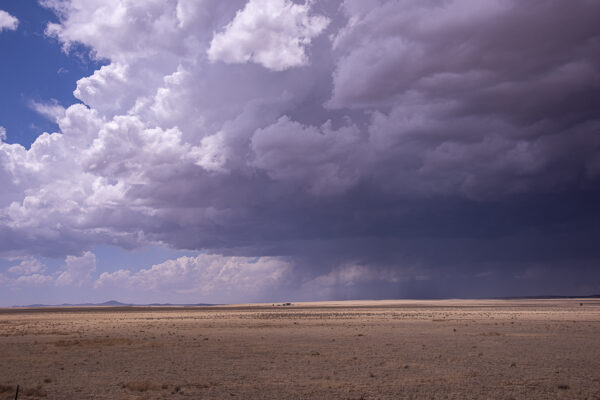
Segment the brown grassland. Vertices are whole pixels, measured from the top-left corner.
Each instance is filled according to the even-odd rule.
[[[32,309],[0,309],[0,399],[13,399],[17,383],[21,388],[20,399],[334,399],[600,399],[600,299],[569,300],[377,301],[312,303],[300,303],[289,306],[253,305],[218,307],[148,307]]]

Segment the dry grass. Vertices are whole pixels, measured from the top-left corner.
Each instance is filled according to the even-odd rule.
[[[16,385],[15,387],[7,385],[0,384],[0,393],[14,393],[16,390]]]
[[[161,386],[156,385],[149,381],[134,381],[132,382],[126,382],[121,385],[123,389],[124,388],[133,391],[140,392],[144,392],[156,390],[160,390]]]
[[[46,391],[42,389],[42,385],[36,385],[38,386],[28,388],[20,387],[19,393],[19,397],[40,398],[46,397],[48,395]],[[0,384],[0,394],[9,394],[5,398],[9,399],[13,399],[16,392],[16,385],[6,385]]]
[[[47,392],[42,389],[41,385],[39,385],[34,388],[25,388],[21,389],[20,394],[22,393],[24,396],[36,398],[42,398],[47,396]]]
[[[55,341],[53,344],[58,347],[70,347],[74,346],[89,347],[105,346],[126,345],[130,345],[134,343],[131,339],[123,338],[92,338],[90,339],[84,339],[62,340]]]
[[[480,336],[505,336],[502,333],[498,332],[483,332],[485,333],[481,333]]]
[[[364,399],[433,398],[464,399],[545,399],[549,398],[600,399],[600,373],[597,367],[600,351],[600,302],[587,299],[584,308],[576,301],[464,301],[315,303],[278,307],[268,306],[174,309],[123,309],[17,312],[0,312],[0,333],[21,331],[26,335],[0,335],[0,399],[13,399],[17,383],[21,385],[24,400],[36,398],[65,399],[122,399],[219,398],[303,399],[316,398]],[[48,332],[72,332],[65,337],[56,337]]]

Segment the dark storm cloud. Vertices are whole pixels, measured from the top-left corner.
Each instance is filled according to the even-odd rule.
[[[72,106],[60,122],[62,136],[42,136],[29,152],[7,144],[0,155],[9,198],[23,201],[3,204],[3,228],[21,244],[5,241],[0,246],[4,252],[30,248],[36,254],[82,251],[99,242],[129,247],[151,243],[241,257],[279,257],[294,265],[296,295],[322,293],[335,297],[442,296],[483,296],[600,291],[596,266],[600,256],[594,239],[599,237],[598,180],[600,173],[600,35],[596,15],[600,15],[600,3],[591,0],[547,1],[404,0],[291,3],[286,0],[269,0],[278,16],[265,15],[254,2],[225,6],[209,0],[201,11],[194,1],[151,2],[139,9],[127,3],[126,11],[139,22],[134,27],[116,18],[111,29],[128,35],[128,40],[107,41],[80,28],[103,27],[94,6],[76,0],[61,2],[62,22],[49,31],[64,43],[83,42],[112,63],[79,83],[76,93],[90,108]],[[269,21],[259,38],[252,37],[255,21]],[[251,37],[236,42],[239,32]],[[69,170],[69,177],[55,171]]]

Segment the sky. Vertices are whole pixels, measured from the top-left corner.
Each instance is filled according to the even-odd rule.
[[[75,0],[1,0],[0,5],[0,306],[100,302],[112,299],[132,303],[222,303],[395,298],[471,298],[550,295],[587,295],[600,293],[600,30],[600,3],[593,0],[550,1],[484,0]]]

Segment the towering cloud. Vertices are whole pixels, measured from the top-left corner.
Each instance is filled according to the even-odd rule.
[[[451,0],[308,1],[274,0],[224,1],[44,0],[44,4],[56,12],[61,22],[47,26],[47,34],[59,40],[67,51],[75,43],[87,46],[108,64],[78,82],[75,94],[83,103],[63,109],[38,105],[39,110],[58,118],[60,132],[40,135],[30,149],[0,142],[0,252],[5,256],[71,256],[57,282],[66,284],[96,281],[96,287],[150,283],[160,289],[164,273],[174,278],[168,284],[186,290],[203,287],[186,280],[212,281],[217,274],[196,267],[201,262],[213,266],[237,256],[234,270],[260,277],[265,293],[281,283],[266,277],[269,273],[294,274],[297,290],[334,296],[411,295],[500,295],[528,288],[525,270],[542,265],[550,273],[537,279],[542,291],[588,290],[586,278],[599,276],[593,266],[600,256],[591,239],[598,234],[597,187],[600,174],[600,34],[595,16],[600,13],[600,3],[584,0],[535,2]],[[131,248],[152,244],[202,251],[224,259],[177,260],[142,271],[96,272],[89,250],[99,243]],[[558,278],[574,267],[582,278],[570,281]],[[248,260],[261,256],[258,266]]]
[[[69,256],[66,259],[64,269],[56,279],[56,284],[60,286],[65,286],[70,285],[77,286],[81,286],[92,281],[91,275],[96,269],[96,258],[94,254],[90,252],[86,252],[81,257]]]

